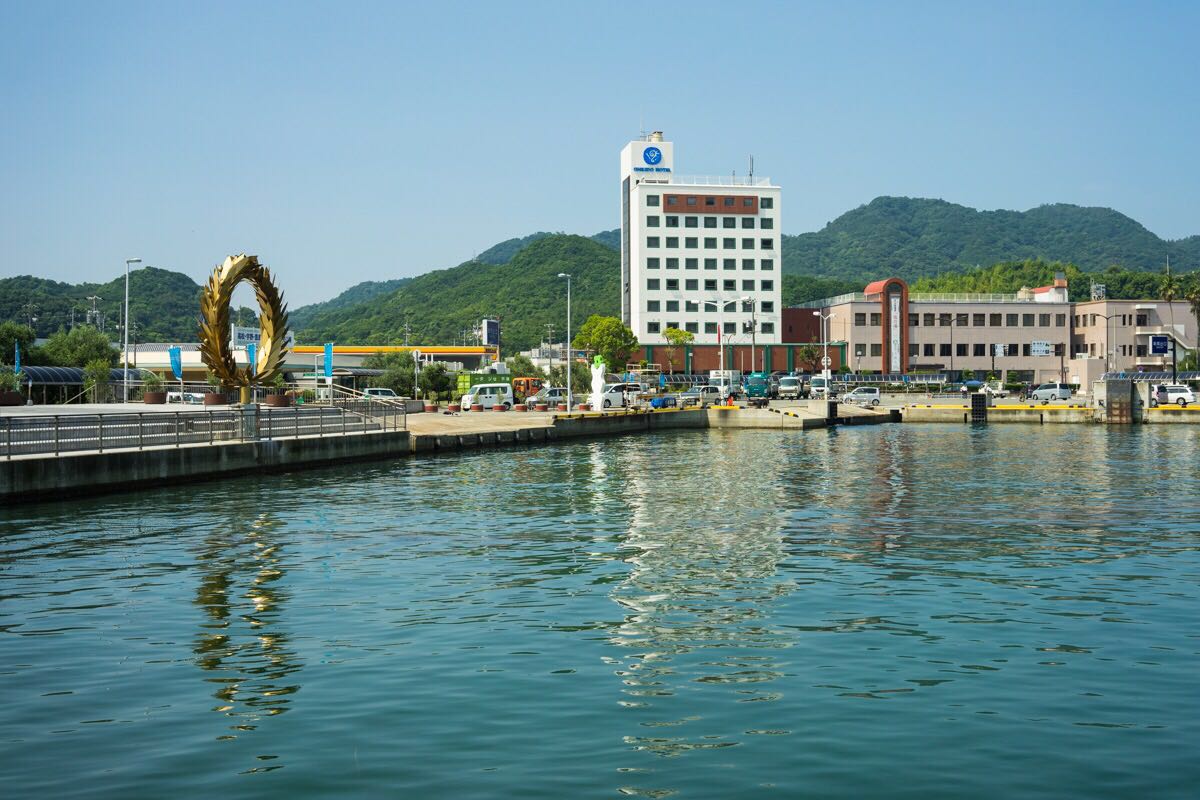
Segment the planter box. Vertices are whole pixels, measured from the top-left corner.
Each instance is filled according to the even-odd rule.
[[[508,411],[508,408],[502,404],[497,405],[493,406],[492,411],[503,412]]]
[[[25,397],[20,392],[14,391],[0,391],[0,406],[21,406],[25,405]]]
[[[426,403],[423,408],[425,413],[435,413],[435,414],[439,412],[439,405]]]
[[[292,406],[292,396],[285,394],[278,394],[276,395],[266,395],[263,400],[264,404],[269,407],[273,407],[277,408],[288,407]]]
[[[528,405],[521,403],[513,406],[513,411],[518,412],[524,412],[528,411]]]
[[[165,404],[167,395],[166,391],[144,391],[142,403],[156,405],[161,404]]]
[[[590,405],[585,403],[577,405],[577,410],[582,411],[590,411]]]
[[[535,405],[535,411],[541,412],[545,412],[549,410],[549,405],[545,403],[539,403]]]
[[[568,407],[567,404],[563,403],[559,403],[557,407],[558,411],[562,411],[563,412],[568,411]]]
[[[461,405],[456,403],[451,403],[448,407],[448,411],[452,413],[457,413],[461,411]]]
[[[482,412],[484,409],[482,404],[472,404],[470,407],[470,411],[475,412]]]
[[[217,392],[205,392],[203,403],[205,406],[218,405],[228,405],[228,398],[226,394]]]

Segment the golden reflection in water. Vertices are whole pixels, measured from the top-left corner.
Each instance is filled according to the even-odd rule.
[[[193,650],[198,666],[210,675],[205,680],[218,686],[213,695],[218,704],[212,709],[231,718],[230,730],[240,732],[256,729],[261,719],[287,712],[291,697],[300,687],[284,680],[302,666],[279,624],[280,614],[288,594],[277,586],[283,575],[281,548],[273,533],[282,524],[263,513],[248,524],[238,519],[211,531],[197,557],[202,576],[194,601],[205,613]],[[217,737],[224,740],[237,737],[235,733]]]
[[[776,571],[784,554],[779,510],[785,503],[774,469],[750,470],[732,468],[748,459],[771,458],[778,441],[744,436],[714,437],[703,462],[676,465],[660,463],[644,448],[630,448],[620,455],[629,525],[623,537],[624,561],[631,567],[628,576],[609,593],[625,614],[609,638],[620,650],[633,651],[610,659],[622,684],[620,704],[629,709],[638,727],[623,740],[637,750],[670,757],[693,750],[736,746],[735,732],[706,730],[702,717],[687,712],[687,703],[674,697],[703,685],[724,685],[743,702],[777,699],[767,685],[783,674],[774,650],[784,645],[772,629],[771,606],[793,589],[794,581]],[[691,471],[688,481],[670,481],[671,470]],[[648,717],[644,709],[659,709]],[[722,479],[736,473],[737,480]]]

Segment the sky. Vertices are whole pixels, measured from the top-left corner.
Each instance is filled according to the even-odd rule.
[[[274,269],[292,307],[329,298],[359,281],[395,278],[460,264],[498,241],[542,230],[589,234],[619,225],[618,154],[642,130],[664,130],[681,174],[743,174],[752,154],[757,173],[783,186],[783,233],[810,232],[879,195],[935,197],[981,209],[1026,209],[1054,201],[1117,208],[1165,239],[1200,234],[1200,3],[947,2],[429,3],[7,2],[0,5],[0,277],[28,274],[72,282],[113,279],[131,257],[201,279],[229,253],[250,252]]]

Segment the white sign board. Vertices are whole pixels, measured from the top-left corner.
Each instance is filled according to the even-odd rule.
[[[901,372],[901,328],[900,295],[892,292],[890,299],[890,372],[895,373]]]
[[[244,348],[248,344],[253,343],[258,344],[261,334],[259,327],[244,327],[231,323],[231,345],[235,348]],[[294,333],[289,329],[285,338],[285,346],[290,349],[294,344]]]
[[[1052,352],[1051,344],[1047,341],[1033,341],[1030,345],[1030,352],[1031,356],[1049,356]]]
[[[822,358],[822,366],[827,368],[831,365],[832,361],[830,357],[826,356]]]
[[[996,356],[1003,356],[1007,354],[1007,345],[997,343],[993,345],[993,354]]]

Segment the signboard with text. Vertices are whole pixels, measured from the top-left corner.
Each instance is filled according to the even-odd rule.
[[[1048,356],[1052,354],[1052,350],[1051,343],[1047,341],[1032,341],[1030,345],[1030,352],[1031,356]]]
[[[1164,335],[1153,335],[1151,338],[1151,353],[1154,355],[1166,355],[1169,351],[1169,346],[1168,337]]]

